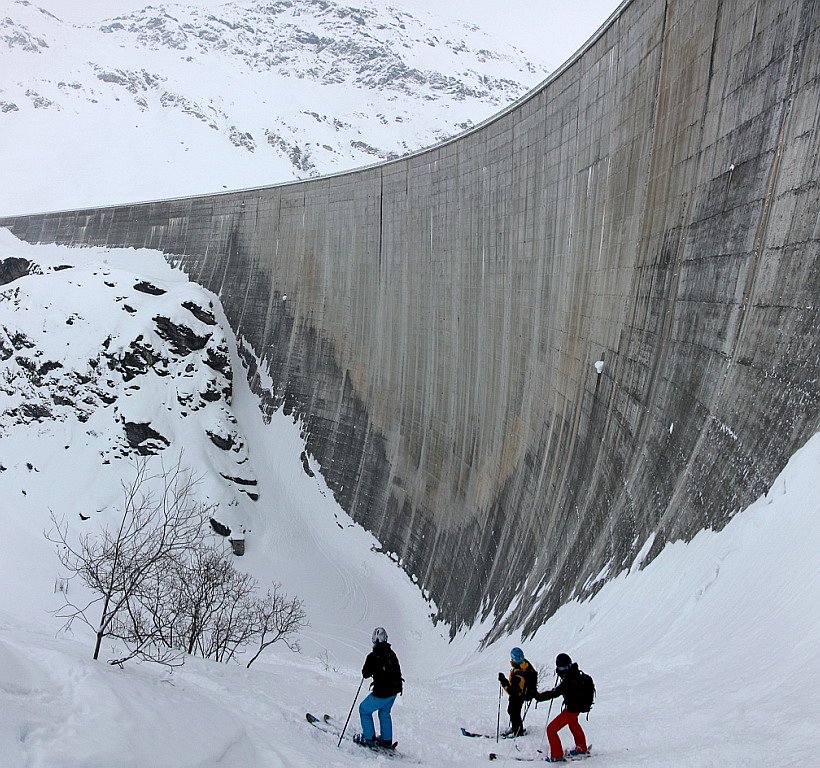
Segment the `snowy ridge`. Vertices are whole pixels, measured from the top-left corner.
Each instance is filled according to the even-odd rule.
[[[8,213],[173,196],[268,184],[343,170],[403,155],[455,134],[497,112],[545,78],[545,67],[528,62],[521,52],[470,25],[414,16],[399,10],[359,2],[356,7],[326,0],[287,0],[230,3],[210,12],[177,3],[153,6],[94,25],[68,24],[25,0],[16,0],[0,23],[0,55],[4,63],[0,91],[0,127],[5,139],[0,161],[24,186],[0,195],[0,212]],[[39,179],[51,180],[45,190]]]

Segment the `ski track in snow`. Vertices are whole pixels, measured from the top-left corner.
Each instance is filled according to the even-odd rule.
[[[554,654],[566,650],[595,678],[599,697],[584,728],[595,750],[589,768],[814,766],[820,743],[816,714],[820,709],[820,563],[820,434],[799,451],[769,492],[718,532],[702,531],[690,544],[672,543],[646,568],[613,576],[591,601],[567,604],[532,638],[511,637],[480,651],[478,645],[488,625],[462,632],[449,644],[445,627],[433,627],[416,585],[388,558],[372,550],[377,540],[352,522],[336,504],[319,474],[310,479],[302,470],[299,426],[279,412],[265,425],[242,372],[233,337],[228,333],[234,376],[233,409],[260,492],[257,504],[245,498],[229,514],[249,528],[247,554],[238,564],[265,583],[280,581],[288,594],[303,597],[312,625],[303,633],[301,655],[275,646],[247,670],[243,664],[221,665],[194,658],[174,673],[148,664],[128,664],[122,669],[91,660],[91,633],[79,625],[67,636],[48,612],[59,603],[57,558],[42,534],[50,506],[74,512],[89,498],[97,509],[117,496],[114,469],[101,470],[99,453],[108,443],[104,408],[87,424],[37,421],[0,439],[0,527],[2,538],[0,613],[0,764],[3,768],[338,768],[414,763],[459,768],[487,765],[490,750],[502,757],[535,756],[547,748],[542,729],[550,711],[547,702],[528,711],[526,736],[514,742],[464,738],[459,728],[494,734],[498,709],[497,671],[506,671],[509,647],[520,644],[550,684]],[[360,670],[374,625],[385,625],[402,664],[407,688],[394,707],[394,736],[405,759],[372,754],[308,725],[304,712],[331,713],[343,724],[360,681]],[[138,270],[145,278],[172,284],[186,280],[156,253],[24,245],[0,229],[0,259],[15,255],[39,264],[72,264]],[[193,420],[185,430],[186,455],[208,462],[214,446],[201,442]],[[24,283],[35,292],[46,276],[28,275],[0,289],[0,294]],[[21,311],[43,309],[32,305],[1,315],[7,327]],[[360,729],[355,707],[347,735]],[[501,728],[507,725],[506,698],[501,703]],[[100,289],[99,310],[112,296]],[[117,651],[104,643],[104,659]],[[214,300],[216,318],[225,321]]]

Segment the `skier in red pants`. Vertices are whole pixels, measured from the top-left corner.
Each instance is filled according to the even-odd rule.
[[[585,690],[585,684],[581,678],[586,677],[566,653],[561,653],[556,658],[556,673],[561,681],[553,690],[535,694],[536,701],[550,700],[561,696],[565,697],[562,711],[545,727],[550,747],[550,756],[546,762],[565,762],[562,744],[558,733],[564,726],[568,726],[575,741],[575,747],[568,753],[573,756],[589,753],[585,734],[578,720],[579,712],[588,711],[592,701],[587,702],[589,695]]]

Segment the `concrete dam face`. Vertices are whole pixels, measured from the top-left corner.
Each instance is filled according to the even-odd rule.
[[[820,427],[820,262],[820,4],[810,0],[635,0],[624,4],[595,39],[535,92],[471,133],[398,161],[311,181],[202,197],[1,219],[25,241],[158,248],[181,263],[192,278],[217,293],[246,354],[251,382],[267,409],[282,408],[303,420],[308,445],[338,500],[414,577],[454,628],[495,614],[495,635],[516,627],[532,633],[563,601],[595,592],[607,578],[706,527],[718,528],[765,490],[793,452]]]

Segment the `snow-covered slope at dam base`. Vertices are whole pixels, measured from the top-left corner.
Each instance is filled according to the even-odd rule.
[[[262,419],[258,399],[239,372],[237,341],[228,330],[226,340],[235,373],[231,408],[249,457],[242,466],[259,478],[259,501],[232,496],[210,478],[201,492],[218,495],[252,529],[245,557],[236,562],[263,581],[280,580],[287,592],[305,599],[311,625],[303,634],[301,655],[282,649],[262,656],[251,669],[190,658],[176,671],[128,663],[123,669],[92,661],[93,637],[80,626],[70,636],[58,631],[62,622],[48,613],[61,599],[54,587],[61,573],[55,551],[43,536],[51,509],[78,521],[77,510],[96,513],[98,502],[117,492],[109,480],[130,470],[127,458],[103,463],[123,425],[112,415],[119,402],[97,409],[93,423],[70,416],[6,425],[0,445],[0,527],[3,531],[0,565],[0,709],[0,766],[12,768],[343,768],[388,762],[309,727],[304,712],[329,712],[343,721],[353,701],[373,625],[385,625],[402,662],[407,688],[394,709],[395,735],[406,761],[435,768],[485,766],[490,748],[504,756],[539,756],[549,707],[544,703],[527,714],[528,734],[516,743],[462,737],[459,727],[495,734],[498,700],[497,671],[506,669],[509,647],[520,644],[542,673],[541,688],[550,685],[555,654],[568,651],[596,680],[598,695],[589,720],[582,721],[600,768],[813,766],[820,747],[815,715],[820,705],[820,484],[820,434],[801,447],[768,491],[719,531],[702,531],[689,542],[669,543],[652,562],[640,568],[647,541],[630,569],[618,572],[591,598],[566,604],[529,639],[514,634],[480,650],[488,625],[461,632],[448,644],[445,626],[434,627],[418,587],[379,549],[378,542],[343,513],[321,476],[308,476],[300,456],[305,447],[299,424],[279,410]],[[195,300],[225,323],[219,302],[165,263],[158,252],[25,245],[0,230],[0,261],[12,258],[39,266],[42,273],[24,274],[0,289],[0,324],[20,344],[19,327],[58,350],[83,317],[108,318],[103,335],[130,328],[144,309],[123,313],[119,297],[131,282],[146,281],[169,292],[143,301]],[[204,409],[179,418],[166,453],[182,444],[194,463],[224,461],[201,427],[212,423]],[[167,393],[151,377],[138,379],[146,410],[166,411]],[[78,276],[97,273],[99,280],[85,278],[81,303],[69,305]],[[28,318],[47,303],[54,310],[39,327]],[[517,599],[525,612],[538,601],[523,592]],[[72,349],[66,348],[65,371],[71,369]],[[102,658],[118,654],[106,643]],[[13,295],[31,297],[15,306]]]

